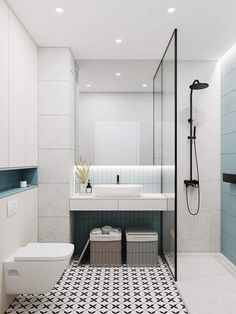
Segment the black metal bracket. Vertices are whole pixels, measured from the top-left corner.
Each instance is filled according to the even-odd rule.
[[[199,181],[197,180],[184,180],[184,183],[186,187],[192,186],[190,187],[198,188],[199,186]]]
[[[236,184],[236,174],[223,173],[223,181],[226,182]]]

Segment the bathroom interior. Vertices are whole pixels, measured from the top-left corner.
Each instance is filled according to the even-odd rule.
[[[227,314],[236,313],[236,203],[235,198],[236,168],[236,47],[234,30],[236,26],[234,15],[236,4],[231,0],[227,3],[176,1],[99,0],[95,2],[80,0],[0,0],[0,140],[1,144],[0,165],[0,314],[30,313],[147,314],[156,313]]]

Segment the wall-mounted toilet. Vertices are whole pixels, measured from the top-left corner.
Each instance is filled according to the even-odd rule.
[[[68,265],[74,251],[74,245],[67,243],[29,243],[27,246],[18,248],[4,263],[5,289],[7,294],[35,294],[48,292],[53,288],[60,278],[64,270]]]

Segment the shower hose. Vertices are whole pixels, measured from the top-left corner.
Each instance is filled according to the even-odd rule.
[[[195,216],[199,213],[200,207],[200,181],[199,170],[198,161],[196,145],[196,139],[193,140],[194,145],[194,149],[196,165],[197,175],[198,185],[197,187],[198,191],[198,195],[197,208],[195,212],[193,212],[190,208],[189,201],[188,188],[186,185],[186,200],[188,212],[193,216]]]

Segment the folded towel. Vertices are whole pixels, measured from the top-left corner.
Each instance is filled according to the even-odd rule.
[[[108,234],[113,231],[113,228],[110,226],[106,226],[102,227],[102,233],[104,234]]]
[[[109,235],[116,235],[121,233],[121,230],[117,228],[113,228],[110,226],[105,226],[101,228],[96,228],[92,230],[91,229],[91,234],[94,235],[102,235],[100,234]]]
[[[102,230],[100,228],[96,228],[92,230],[91,233],[92,234],[97,235],[102,234]]]

